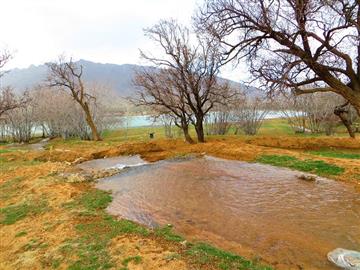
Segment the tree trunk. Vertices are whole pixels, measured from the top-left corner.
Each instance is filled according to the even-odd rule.
[[[204,143],[205,141],[204,136],[203,121],[201,120],[197,120],[195,127],[197,135],[198,142]]]
[[[42,138],[45,138],[46,137],[45,132],[45,128],[43,124],[42,125]]]
[[[100,141],[102,140],[99,134],[96,126],[91,115],[88,105],[86,103],[81,107],[83,107],[86,117],[87,124],[88,124],[92,132],[92,140],[96,141]]]
[[[189,133],[188,126],[189,125],[182,125],[182,128],[186,142],[191,143],[189,144],[193,144],[194,142]]]
[[[352,128],[351,122],[348,118],[348,112],[344,105],[340,106],[337,106],[334,110],[334,114],[338,116],[339,117],[346,128],[351,138],[355,138],[355,133]],[[347,105],[346,103],[345,105]]]

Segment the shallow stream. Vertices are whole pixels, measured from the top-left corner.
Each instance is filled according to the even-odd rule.
[[[327,261],[326,254],[333,249],[340,247],[348,249],[360,250],[360,195],[351,186],[338,182],[320,178],[315,183],[297,179],[299,172],[260,164],[226,160],[206,156],[201,158],[167,161],[133,167],[119,174],[99,180],[97,188],[113,191],[114,199],[108,208],[110,213],[150,226],[164,225],[170,223],[175,226],[175,230],[191,240],[203,240],[251,258],[258,257],[280,269],[337,269]],[[131,157],[128,163],[135,165],[141,163],[138,157]],[[109,159],[108,167],[114,166],[114,159]],[[102,159],[102,168],[106,167],[107,160]]]

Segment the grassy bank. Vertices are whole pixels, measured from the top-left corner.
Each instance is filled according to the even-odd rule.
[[[59,173],[72,167],[64,162],[40,160],[42,156],[50,153],[50,149],[40,153],[33,151],[8,151],[2,157],[2,164],[0,188],[1,199],[0,206],[0,236],[2,240],[0,244],[0,269],[123,269],[244,269],[263,270],[272,268],[260,265],[259,263],[219,249],[205,243],[187,243],[184,238],[174,233],[171,226],[161,227],[153,230],[127,220],[116,218],[106,213],[105,209],[112,200],[111,194],[94,189],[91,183],[66,183],[63,178],[59,177]],[[78,144],[56,142],[57,147],[62,146],[67,147]],[[92,145],[101,149],[103,143]]]
[[[65,171],[71,171],[74,163],[91,159],[121,155],[138,154],[148,161],[155,161],[190,154],[206,154],[229,159],[259,162],[309,172],[347,182],[359,189],[360,179],[360,139],[354,140],[342,137],[314,137],[286,135],[288,131],[281,122],[267,121],[258,136],[215,136],[207,138],[207,143],[191,145],[184,143],[182,139],[164,139],[162,128],[155,128],[155,140],[148,139],[148,133],[154,132],[154,128],[141,128],[137,129],[113,131],[105,133],[104,140],[100,142],[55,139],[48,144],[45,151],[34,151],[24,147],[0,146],[0,238],[0,269],[181,269],[272,269],[258,263],[258,259],[246,258],[218,249],[206,243],[189,243],[174,232],[171,225],[153,230],[126,220],[118,219],[106,213],[105,209],[111,201],[110,194],[94,189],[91,183],[68,183],[59,175]],[[276,136],[265,135],[279,132]]]
[[[301,160],[297,158],[292,156],[282,155],[263,155],[256,159],[256,161],[261,163],[273,165],[274,166],[285,167],[305,172],[313,173],[322,176],[334,176],[342,174],[344,172],[344,168],[338,166],[333,164],[330,164],[321,160],[317,160],[309,159]]]

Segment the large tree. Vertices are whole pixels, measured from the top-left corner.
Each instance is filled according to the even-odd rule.
[[[91,110],[91,102],[95,100],[94,96],[92,96],[86,88],[82,78],[83,72],[83,67],[80,65],[78,65],[70,59],[69,61],[65,61],[61,56],[57,62],[49,63],[47,65],[49,70],[48,81],[50,87],[54,87],[62,89],[68,92],[74,101],[78,103],[84,112],[86,121],[91,130],[92,134],[92,139],[96,141],[102,140],[101,138],[93,118],[93,114]]]
[[[186,103],[186,100],[184,92],[179,90],[177,86],[178,82],[177,77],[170,70],[164,69],[157,71],[150,69],[145,69],[138,72],[135,78],[134,83],[141,88],[135,100],[134,99],[135,104],[140,105],[149,106],[159,114],[164,114],[169,115],[174,119],[175,125],[182,129],[185,139],[189,144],[194,142],[189,133],[190,117],[189,109]]]
[[[344,97],[348,102],[354,106],[360,116],[360,0],[207,0],[197,17],[198,29],[205,30],[220,41],[225,51],[228,61],[245,58],[249,64],[251,73],[262,82],[262,86],[272,91],[292,89],[298,94],[302,94],[318,92],[334,92]]]
[[[205,117],[214,106],[216,104],[224,100],[224,97],[229,96],[228,85],[219,83],[217,76],[222,65],[222,56],[218,49],[218,44],[212,39],[206,39],[195,35],[187,28],[180,25],[175,20],[163,20],[151,28],[145,30],[145,35],[149,37],[162,50],[155,56],[141,52],[142,57],[158,68],[166,70],[166,73],[172,78],[168,81],[172,83],[168,88],[176,94],[184,102],[189,119],[195,127],[198,141],[205,142],[204,135],[203,123]],[[158,95],[168,95],[168,91],[159,91]]]

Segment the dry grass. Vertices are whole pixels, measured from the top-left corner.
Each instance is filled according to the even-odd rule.
[[[210,138],[206,143],[189,145],[180,139],[167,140],[165,139],[124,142],[114,142],[106,140],[102,142],[84,142],[80,144],[73,143],[69,144],[64,144],[58,141],[53,142],[50,150],[36,157],[36,160],[47,161],[75,161],[80,158],[85,160],[122,155],[126,155],[139,154],[143,158],[151,162],[188,154],[206,154],[228,159],[248,161],[255,161],[263,155],[283,155],[292,156],[302,160],[308,159],[313,160],[320,160],[344,168],[344,173],[336,175],[329,175],[332,179],[354,183],[357,187],[360,182],[360,160],[325,156],[314,154],[308,150],[319,150],[324,149],[328,151],[350,151],[353,153],[360,153],[360,139],[318,137],[314,138],[286,136],[278,137],[242,137],[229,136],[220,138]]]
[[[264,155],[280,155],[293,156],[300,160],[308,159],[319,160],[344,168],[344,173],[330,176],[337,180],[349,182],[360,190],[360,160],[322,156],[314,154],[308,150],[319,150],[323,149],[359,153],[360,149],[360,140],[356,139],[319,137],[315,138],[285,137],[233,137],[229,136],[222,138],[210,138],[207,143],[190,145],[185,143],[180,139],[174,140],[159,139],[151,141],[147,140],[127,142],[109,139],[101,142],[89,142],[53,140],[46,151],[41,152],[26,150],[9,151],[7,147],[1,146],[0,190],[1,194],[0,208],[41,200],[46,201],[46,210],[39,212],[29,211],[14,223],[9,225],[0,224],[0,269],[67,269],[78,256],[77,252],[63,253],[69,240],[79,238],[79,231],[75,227],[84,221],[84,216],[79,220],[79,209],[64,209],[64,204],[71,202],[91,189],[90,184],[72,184],[61,181],[55,174],[71,169],[71,163],[80,159],[84,160],[121,155],[138,154],[148,161],[155,161],[168,158],[172,158],[188,154],[206,154],[229,159],[249,161],[254,161]],[[129,269],[190,269],[194,267],[191,259],[185,255],[181,245],[154,237],[149,237],[130,234],[121,234],[111,239],[107,246],[108,253],[112,262],[120,268],[125,266]],[[200,269],[216,269],[216,265],[209,264],[205,265]],[[87,220],[92,222],[93,217],[89,216]],[[141,262],[138,260],[136,256],[141,256]]]

